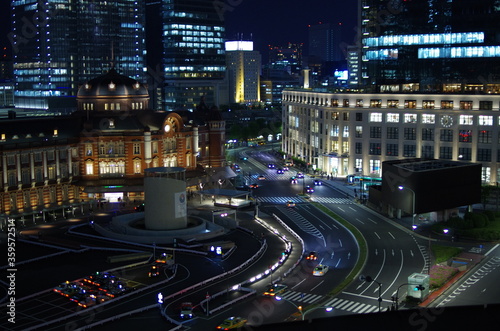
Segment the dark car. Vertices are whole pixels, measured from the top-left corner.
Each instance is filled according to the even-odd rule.
[[[312,261],[317,260],[317,253],[315,251],[311,251],[306,257],[307,260],[311,260]]]
[[[313,193],[314,192],[314,188],[310,186],[306,186],[306,192],[309,193]]]
[[[321,186],[323,184],[321,180],[315,179],[314,181],[314,185],[317,186]]]
[[[141,212],[145,210],[145,205],[143,202],[142,204],[135,206],[134,209],[136,212]]]

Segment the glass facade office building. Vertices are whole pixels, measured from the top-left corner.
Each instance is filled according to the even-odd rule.
[[[500,49],[499,45],[500,19],[500,6],[497,0],[481,0],[475,1],[463,0],[394,1],[390,0],[360,0],[360,25],[362,49],[362,78],[364,86],[373,86],[373,92],[439,92],[452,93],[473,92],[500,93]]]
[[[114,65],[122,74],[142,81],[145,67],[144,4],[141,0],[79,1],[72,0],[13,0],[12,4],[13,18],[13,31],[9,38],[13,41],[14,72],[16,84],[16,107],[54,111],[71,108],[76,105],[75,98],[79,85],[103,73]]]
[[[193,109],[199,102],[202,96],[206,97],[207,104],[216,104],[219,85],[225,74],[225,34],[224,19],[211,1],[195,0],[164,0],[162,9],[163,43],[164,55],[163,59],[165,83],[165,103],[167,110],[180,109]]]

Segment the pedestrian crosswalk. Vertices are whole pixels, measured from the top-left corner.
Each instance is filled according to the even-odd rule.
[[[354,203],[353,201],[347,198],[343,198],[327,197],[322,197],[312,196],[312,198],[311,199],[316,202],[323,203],[342,204],[350,204]]]
[[[290,200],[296,203],[304,202],[308,200],[298,196],[287,196],[283,197],[273,196],[259,196],[258,199],[259,202],[271,203],[278,204],[284,204]]]
[[[302,303],[312,304],[318,301],[323,298],[323,297],[324,296],[315,294],[307,293],[292,291],[288,291],[279,296],[286,300],[292,301],[296,301]]]
[[[312,196],[309,200],[299,196],[287,196],[283,197],[273,196],[259,196],[258,199],[259,202],[267,203],[280,204],[284,204],[288,201],[291,200],[297,203],[305,202],[309,201],[313,201],[321,203],[344,204],[351,204],[354,202],[347,198],[323,197]]]
[[[354,301],[339,298],[335,298],[323,305],[326,307],[332,307],[332,308],[346,311],[359,314],[370,313],[378,311],[378,306],[372,305]]]
[[[332,307],[332,308],[346,311],[358,314],[363,314],[367,313],[378,312],[378,305],[372,305],[350,300],[338,298],[333,298],[333,299],[322,305],[326,307]],[[302,304],[313,304],[319,301],[325,297],[322,295],[307,293],[295,291],[288,291],[279,296],[284,299],[289,301],[293,301]]]

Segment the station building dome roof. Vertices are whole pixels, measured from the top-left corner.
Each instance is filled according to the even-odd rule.
[[[134,79],[120,74],[113,68],[105,74],[92,79],[81,86],[78,91],[77,97],[85,97],[83,98],[92,97],[149,97],[147,89],[145,85]]]

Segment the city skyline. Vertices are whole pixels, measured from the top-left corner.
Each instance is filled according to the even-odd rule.
[[[220,2],[221,6],[217,11],[221,14],[225,24],[227,32],[226,36],[227,40],[250,39],[254,41],[256,50],[264,53],[267,49],[267,45],[283,45],[289,43],[307,43],[308,35],[308,25],[313,25],[321,23],[342,23],[346,35],[343,41],[349,44],[354,44],[356,20],[357,1],[342,2],[338,1],[312,0],[308,3],[309,10],[304,11],[303,3],[297,0],[285,2],[280,0],[270,3],[263,0],[256,0],[248,1],[240,0],[231,5]],[[12,51],[12,46],[8,36],[11,31],[11,1],[1,1],[0,6],[0,49],[7,47],[8,51]]]

